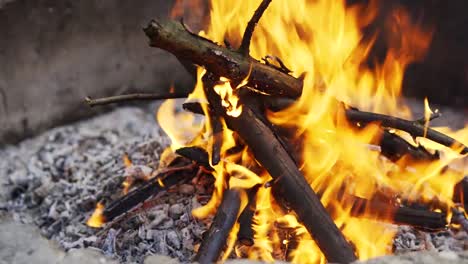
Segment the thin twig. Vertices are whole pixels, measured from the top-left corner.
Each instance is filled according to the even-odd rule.
[[[430,128],[426,128],[417,121],[412,121],[390,116],[386,115],[368,112],[360,111],[356,109],[346,109],[346,115],[347,119],[353,122],[357,122],[367,124],[367,123],[376,122],[380,123],[384,127],[392,128],[404,131],[408,133],[414,137],[424,137],[424,136],[428,139],[453,149],[457,151],[461,154],[468,154],[468,147],[462,143],[442,133]]]
[[[240,46],[239,51],[245,55],[249,55],[250,49],[250,44],[254,30],[256,25],[259,21],[264,12],[267,8],[271,2],[273,0],[263,0],[248,23],[244,33],[242,41]]]
[[[185,98],[189,96],[189,92],[174,92],[176,93],[161,94],[139,93],[114,96],[95,99],[88,97],[85,98],[85,102],[92,107],[98,105],[105,105],[114,103],[118,103],[139,100],[137,101],[146,100],[157,100],[166,99]]]

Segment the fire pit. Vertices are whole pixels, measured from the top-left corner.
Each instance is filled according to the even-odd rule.
[[[468,221],[465,214],[468,190],[466,159],[468,130],[452,131],[446,128],[432,128],[431,121],[442,116],[425,101],[423,115],[415,119],[399,97],[404,67],[422,57],[430,42],[431,31],[413,26],[404,10],[395,10],[394,37],[382,66],[366,67],[368,51],[374,40],[361,39],[360,31],[373,17],[372,6],[346,8],[343,3],[297,1],[297,6],[269,0],[262,1],[258,7],[213,0],[210,28],[198,34],[191,32],[183,22],[153,20],[143,29],[152,46],[172,52],[194,75],[198,83],[191,93],[137,94],[85,100],[91,106],[134,100],[168,99],[157,110],[157,120],[165,134],[153,129],[151,116],[135,110],[123,109],[90,124],[61,128],[34,142],[42,146],[32,154],[26,149],[20,154],[29,158],[25,166],[20,158],[8,157],[10,200],[4,207],[21,221],[33,223],[40,227],[46,237],[59,241],[63,248],[95,247],[123,262],[142,262],[145,256],[158,253],[178,258],[182,262],[194,261],[210,263],[236,257],[267,261],[282,260],[297,263],[346,263],[387,254],[420,250],[461,251],[467,249]],[[115,129],[105,130],[108,119],[112,125]],[[231,18],[245,8],[236,21]],[[182,101],[173,100],[181,97],[189,99]]]

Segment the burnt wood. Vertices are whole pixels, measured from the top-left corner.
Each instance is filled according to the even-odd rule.
[[[381,148],[382,155],[395,162],[405,156],[408,156],[411,160],[416,161],[431,161],[439,159],[439,152],[431,153],[428,150],[421,146],[416,147],[408,142],[404,139],[394,133],[390,133],[387,129],[382,129],[380,133],[380,138],[377,143]]]
[[[414,208],[395,205],[391,203],[378,200],[369,200],[356,196],[352,196],[348,201],[353,203],[351,215],[357,217],[366,217],[401,225],[408,225],[425,230],[438,230],[445,229],[448,224],[446,220],[446,214],[423,209],[414,209]]]
[[[351,107],[350,109],[346,109],[346,116],[348,120],[354,122],[364,124],[375,122],[384,127],[392,128],[404,131],[408,133],[414,137],[425,137],[428,139],[453,149],[461,154],[468,154],[468,147],[463,145],[464,144],[448,136],[429,127],[426,128],[421,122],[417,121],[412,121],[386,115],[368,112],[360,111]]]
[[[196,166],[192,165],[186,165],[188,166],[174,167],[163,170],[141,186],[131,191],[125,195],[106,206],[103,212],[103,216],[106,222],[111,221],[117,217],[127,212],[150,197],[168,189],[177,184],[185,182],[191,179],[196,173]]]
[[[255,116],[249,105],[243,104],[243,110],[239,117],[232,117],[226,114],[222,106],[220,97],[215,93],[213,88],[219,80],[219,77],[208,72],[203,78],[205,93],[210,104],[216,112],[223,116],[229,128],[237,133],[252,152],[255,158],[269,173],[274,179],[275,183],[284,190],[285,199],[297,215],[300,222],[303,223],[329,262],[348,263],[352,262],[357,259],[352,246],[345,238],[333,221],[328,213],[292,159],[271,129]]]
[[[143,29],[150,40],[150,45],[170,52],[181,60],[186,60],[190,61],[194,64],[202,66],[216,75],[225,77],[231,80],[235,83],[239,83],[250,74],[248,82],[249,86],[267,94],[292,98],[299,98],[302,92],[303,81],[279,70],[275,68],[262,63],[247,55],[241,53],[221,46],[207,39],[190,32],[181,23],[168,20],[153,20]]]
[[[219,258],[226,244],[230,232],[236,221],[239,214],[241,202],[239,190],[229,189],[224,191],[222,202],[216,210],[216,214],[208,231],[204,234],[202,242],[194,260],[201,264],[215,263]]]
[[[254,242],[253,218],[256,210],[256,196],[260,185],[257,185],[247,191],[247,195],[249,200],[247,205],[244,209],[239,217],[238,221],[240,225],[239,231],[237,237],[238,241],[242,244],[248,246],[253,246]]]

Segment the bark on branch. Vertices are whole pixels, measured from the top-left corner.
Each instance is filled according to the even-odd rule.
[[[245,30],[239,51],[245,55],[249,55],[250,49],[250,45],[254,30],[261,17],[271,2],[273,0],[263,0],[262,2],[256,10],[250,21],[249,21]]]
[[[187,31],[185,27],[180,23],[172,21],[158,21],[154,20],[143,30],[149,38],[151,46],[163,49],[170,52],[180,59],[190,61],[194,64],[200,65],[216,75],[225,77],[231,80],[235,83],[239,83],[248,76],[249,72],[251,71],[248,81],[248,86],[268,94],[293,98],[297,98],[302,94],[303,81],[260,62],[254,59],[249,56],[245,56],[239,52],[225,48],[209,40]]]
[[[99,105],[105,105],[109,104],[126,102],[133,101],[157,100],[169,99],[184,98],[188,97],[189,92],[179,92],[175,93],[160,94],[144,93],[139,93],[122,95],[93,99],[89,97],[85,97],[85,102],[91,107]]]
[[[214,219],[201,244],[198,252],[195,258],[195,261],[201,264],[214,263],[218,260],[225,245],[232,228],[236,221],[239,214],[241,203],[240,194],[238,190],[232,189],[224,191],[222,202],[218,208]]]
[[[430,128],[425,128],[420,122],[416,121],[411,121],[399,118],[386,115],[368,112],[361,111],[354,109],[346,109],[346,115],[347,119],[353,122],[357,122],[366,124],[374,122],[378,123],[382,126],[396,129],[404,131],[408,133],[414,137],[424,137],[424,136],[428,139],[438,143],[444,145],[457,151],[461,154],[468,154],[468,147],[463,145],[462,143],[442,133],[437,131]]]

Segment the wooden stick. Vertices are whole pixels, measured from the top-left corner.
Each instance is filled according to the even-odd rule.
[[[248,23],[243,36],[241,44],[239,48],[239,51],[245,55],[248,56],[250,51],[250,45],[253,34],[253,32],[257,24],[265,11],[268,7],[272,0],[263,0]]]
[[[220,205],[217,209],[215,217],[209,229],[205,235],[195,258],[195,262],[202,264],[215,263],[219,258],[228,238],[229,234],[237,219],[239,213],[241,201],[240,194],[238,190],[229,189],[224,192],[222,201]]]
[[[439,153],[437,152],[433,154],[428,151],[422,146],[416,147],[411,144],[404,139],[397,135],[392,133],[385,129],[380,130],[380,138],[376,144],[380,146],[382,155],[393,161],[396,161],[402,158],[403,156],[408,155],[412,160],[417,161],[431,161],[439,159]]]
[[[378,200],[369,200],[355,196],[348,196],[346,200],[353,203],[351,214],[356,217],[368,217],[370,218],[402,225],[407,225],[426,230],[439,230],[447,227],[446,215],[442,213],[426,210],[416,209],[396,205],[386,202]]]
[[[437,131],[430,128],[426,128],[417,121],[411,121],[399,118],[381,114],[360,111],[356,109],[346,109],[346,115],[347,119],[353,122],[363,123],[365,124],[373,122],[381,123],[380,124],[385,127],[392,128],[404,131],[408,133],[414,137],[424,137],[438,143],[458,151],[462,154],[468,154],[468,147],[463,145],[462,143],[442,133]]]
[[[157,194],[162,191],[166,190],[175,185],[189,180],[191,175],[195,175],[197,166],[193,163],[188,165],[179,167],[171,167],[163,170],[153,177],[140,187],[128,193],[122,197],[116,200],[107,206],[105,208],[102,215],[106,222],[111,221],[115,218],[127,212],[150,197]]]
[[[283,96],[291,98],[298,98],[302,92],[303,81],[270,66],[264,64],[250,57],[233,50],[228,49],[220,46],[207,39],[201,37],[186,30],[182,24],[174,21],[160,21],[152,20],[147,27],[143,29],[150,40],[150,46],[160,48],[170,52],[180,59],[188,60],[195,64],[202,66],[211,72],[229,79],[235,84],[239,83],[247,77],[250,71],[250,76],[248,80],[248,85],[262,92],[276,96]]]
[[[85,101],[88,105],[92,107],[98,105],[105,105],[109,104],[126,102],[133,101],[157,100],[169,99],[184,98],[188,97],[189,92],[175,92],[177,93],[157,94],[151,94],[141,93],[121,95],[109,97],[100,98],[96,99],[92,99],[86,96]]]
[[[194,113],[194,114],[205,115],[204,111],[203,110],[201,103],[197,102],[186,102],[185,104],[184,102],[182,106],[184,110]]]
[[[237,238],[240,243],[247,246],[252,246],[254,242],[253,218],[256,210],[256,196],[260,185],[257,185],[247,191],[247,194],[249,201],[247,205],[239,217],[239,221],[240,227]]]
[[[209,156],[207,152],[202,148],[195,146],[191,147],[183,147],[176,150],[175,153],[190,160],[195,162],[200,165],[210,170],[212,169],[209,163]]]
[[[203,79],[204,83],[205,94],[210,104],[214,110],[222,115],[230,129],[236,132],[246,144],[252,152],[257,161],[265,168],[274,179],[276,184],[281,187],[286,195],[284,198],[290,205],[297,215],[299,220],[306,228],[315,240],[317,244],[329,262],[348,263],[352,262],[357,259],[351,245],[344,237],[333,221],[315,193],[305,179],[290,156],[281,144],[273,132],[260,120],[255,115],[248,105],[243,105],[242,113],[237,117],[228,116],[222,107],[220,97],[214,92],[213,87],[220,78],[207,72]]]

